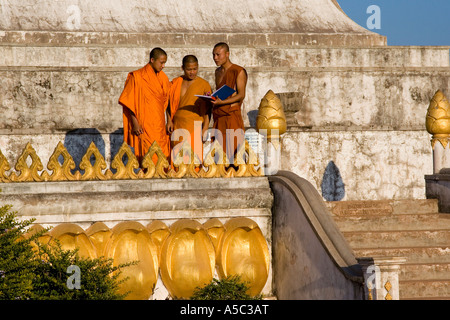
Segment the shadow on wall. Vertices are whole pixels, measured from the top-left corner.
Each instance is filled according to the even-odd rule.
[[[322,193],[323,198],[327,201],[341,201],[345,196],[345,185],[342,179],[339,169],[334,162],[335,161],[330,161],[327,166],[324,173],[321,185]]]
[[[66,148],[72,157],[76,165],[76,169],[71,170],[72,174],[79,170],[83,174],[85,170],[80,170],[79,166],[81,162],[82,158],[85,154],[91,142],[94,142],[103,157],[106,158],[106,145],[103,136],[97,129],[91,128],[80,128],[67,132],[65,137],[64,144]],[[123,129],[118,129],[109,135],[109,148],[111,156],[110,161],[112,160],[120,148],[123,142]],[[95,163],[95,158],[93,155],[90,160],[92,165]]]

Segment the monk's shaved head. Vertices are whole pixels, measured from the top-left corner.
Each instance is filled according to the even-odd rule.
[[[186,67],[187,64],[192,63],[198,63],[198,60],[196,56],[192,55],[187,55],[183,58],[182,63],[183,67]]]
[[[163,55],[167,57],[167,53],[161,48],[157,47],[153,49],[152,49],[150,53],[150,60],[153,59],[157,59],[161,56]]]
[[[225,52],[229,52],[229,47],[227,43],[223,42],[221,42],[217,43],[214,47],[214,49],[219,48],[224,48],[225,50]]]

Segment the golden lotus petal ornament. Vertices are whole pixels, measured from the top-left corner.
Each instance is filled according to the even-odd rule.
[[[42,225],[38,224],[33,224],[27,231],[23,236],[27,239],[40,232],[44,232],[46,230]],[[50,241],[51,237],[46,233],[44,233],[36,239],[41,244],[46,244]],[[34,252],[38,252],[38,245],[35,241],[31,241],[30,243],[33,248]]]
[[[444,149],[447,145],[450,134],[450,103],[442,92],[443,91],[438,90],[433,97],[430,102],[429,107],[427,111],[426,122],[426,128],[429,133],[433,135],[432,140],[432,146],[434,150],[435,143],[439,141],[443,145]]]
[[[225,223],[225,232],[222,237],[219,250],[218,261],[218,271],[221,277],[225,278],[232,275],[240,275],[243,281],[249,282],[249,295],[254,296],[259,295],[265,285],[268,278],[270,265],[270,257],[267,243],[259,227],[255,221],[247,218],[233,218]]]
[[[96,222],[90,226],[86,231],[87,235],[96,249],[98,256],[105,256],[106,245],[107,245],[112,234],[111,229],[102,222]]]
[[[158,253],[156,245],[154,244],[148,231],[142,224],[134,221],[119,222],[112,230],[112,235],[106,247],[106,257],[113,259],[114,266],[135,261],[138,264],[124,267],[119,279],[128,278],[120,287],[119,292],[124,293],[132,291],[124,298],[128,300],[148,300],[152,294],[158,278]]]
[[[51,238],[51,242],[55,239],[59,241],[61,245],[63,250],[70,250],[79,249],[78,253],[80,257],[84,257],[93,259],[97,258],[97,254],[96,250],[94,246],[85,232],[81,227],[76,224],[72,223],[63,223],[54,227],[48,234]]]
[[[38,172],[44,169],[43,165],[35,150],[29,142],[27,144],[17,162],[14,170],[21,172],[18,176],[13,172],[9,177],[11,181],[16,182],[22,182],[26,181],[35,182],[39,182],[43,180],[41,178]],[[26,161],[29,156],[31,159],[31,164],[29,168]]]
[[[102,155],[96,146],[94,142],[91,143],[82,159],[80,163],[80,170],[84,170],[84,174],[81,176],[81,180],[85,181],[90,180],[107,180],[107,178],[103,172],[107,167],[106,163]],[[93,155],[95,159],[94,165],[92,165],[90,160]]]
[[[184,219],[173,223],[170,227],[171,234],[164,243],[161,255],[161,263],[160,267],[162,280],[172,297],[183,299],[187,299],[191,297],[195,288],[203,286],[211,282],[214,276],[215,264],[215,254],[214,247],[206,231],[199,222],[192,220]]]
[[[225,230],[224,226],[220,220],[216,218],[212,218],[207,221],[202,226],[206,229],[209,236],[213,244],[215,249],[216,257],[219,255],[219,246],[220,242]]]
[[[146,226],[151,236],[153,243],[157,246],[158,252],[158,261],[161,261],[161,252],[164,242],[168,237],[170,235],[170,231],[168,227],[162,221],[158,220],[154,220]]]

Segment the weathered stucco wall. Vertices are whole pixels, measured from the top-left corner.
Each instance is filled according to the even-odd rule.
[[[431,150],[428,145],[424,122],[429,101],[438,88],[448,95],[450,70],[449,51],[447,47],[387,47],[385,38],[364,29],[352,21],[331,0],[273,1],[239,1],[242,10],[233,15],[226,14],[235,0],[218,1],[198,11],[191,4],[195,2],[165,1],[151,7],[142,1],[79,1],[74,5],[67,0],[51,1],[6,1],[0,3],[0,76],[0,149],[7,157],[10,165],[14,165],[26,143],[30,141],[43,161],[47,161],[57,143],[63,141],[77,162],[93,140],[109,162],[122,142],[122,109],[117,103],[128,72],[145,66],[152,47],[161,46],[169,53],[166,71],[170,79],[179,76],[182,57],[187,54],[196,54],[200,63],[200,75],[213,84],[214,65],[211,49],[216,42],[225,41],[231,45],[231,61],[247,68],[249,76],[246,99],[243,106],[243,117],[247,128],[254,127],[260,101],[269,89],[278,94],[284,105],[289,129],[283,139],[283,168],[307,177],[320,191],[325,170],[332,171],[328,165],[333,161],[345,185],[345,192],[336,196],[348,200],[425,196],[423,175],[431,173]],[[226,18],[221,29],[208,10],[221,8],[220,15]],[[392,173],[381,178],[379,170]]]
[[[337,193],[337,199],[344,200],[407,198],[425,198],[423,175],[432,173],[431,147],[424,123],[428,103],[438,88],[448,94],[450,70],[448,48],[393,47],[385,48],[251,48],[239,46],[232,48],[232,61],[245,66],[249,74],[248,89],[243,114],[247,128],[254,127],[260,100],[270,88],[282,99],[290,128],[283,138],[283,169],[290,170],[309,180],[321,191],[324,175],[328,180],[331,161],[336,165],[345,188]],[[91,141],[95,142],[109,162],[122,143],[122,110],[117,103],[127,72],[142,67],[148,59],[149,47],[51,46],[0,46],[0,94],[3,114],[0,123],[0,147],[11,165],[15,164],[24,146],[30,141],[43,161],[47,161],[59,141],[63,141],[78,164]],[[212,84],[214,67],[209,46],[190,48],[174,46],[166,48],[170,58],[165,70],[170,79],[180,74],[180,61],[185,54],[195,53],[200,59],[200,74]]]

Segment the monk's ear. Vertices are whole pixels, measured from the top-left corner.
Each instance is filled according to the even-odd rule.
[[[155,60],[154,58],[150,58],[150,64],[153,64]]]

